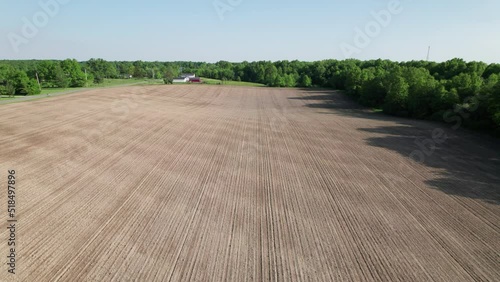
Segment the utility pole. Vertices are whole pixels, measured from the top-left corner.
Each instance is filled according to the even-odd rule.
[[[42,90],[39,78],[38,73],[37,71],[36,73],[36,77],[38,84],[40,92],[41,90],[42,92]]]
[[[429,61],[430,57],[431,45],[430,47],[429,45],[428,50],[426,61]]]
[[[86,79],[85,85],[87,88],[88,84],[87,72],[86,68],[84,69],[85,73],[85,81]]]

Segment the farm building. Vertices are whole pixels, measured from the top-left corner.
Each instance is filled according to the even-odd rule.
[[[173,81],[173,83],[185,83],[189,82],[189,78],[187,77],[177,77],[179,78],[174,78]]]
[[[173,82],[174,83],[189,83],[187,82],[194,83],[202,83],[202,82],[201,78],[195,76],[195,74],[183,74],[179,77],[174,79]]]
[[[201,78],[197,77],[192,77],[194,78],[189,78],[189,82],[192,83],[202,83],[202,82]]]

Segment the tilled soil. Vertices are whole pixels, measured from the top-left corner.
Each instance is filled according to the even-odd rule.
[[[500,281],[500,144],[498,140],[460,129],[454,130],[449,125],[391,117],[358,108],[339,93],[325,90],[280,89],[219,86],[180,86],[128,87],[84,92],[34,101],[0,106],[0,176],[1,224],[7,226],[7,170],[16,169],[17,224],[16,245],[16,275],[7,273],[8,229],[0,230],[1,281],[394,281]]]

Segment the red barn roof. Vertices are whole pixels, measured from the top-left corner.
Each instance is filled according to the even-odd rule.
[[[193,82],[201,82],[201,78],[196,77],[194,78],[190,78],[190,80],[188,81]]]

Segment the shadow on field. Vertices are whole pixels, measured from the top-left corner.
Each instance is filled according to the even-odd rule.
[[[311,108],[326,109],[335,109],[352,111],[353,110],[364,110],[363,108],[338,91],[332,90],[321,90],[301,89],[305,95],[298,97],[291,97],[288,99],[295,100],[303,100],[306,106]]]
[[[425,181],[427,185],[451,195],[483,200],[496,205],[500,204],[500,140],[464,129],[453,130],[446,124],[394,117],[364,109],[340,92],[324,90],[319,91],[303,89],[304,97],[293,97],[289,99],[303,100],[306,107],[317,109],[325,109],[330,114],[373,120],[375,127],[357,129],[373,136],[366,139],[367,144],[376,147],[392,150],[407,158],[414,157],[414,161],[422,161],[423,165],[441,170],[441,174],[435,178]],[[440,128],[446,136],[443,140],[433,138],[433,131]],[[377,126],[380,121],[391,122],[394,126],[385,124]]]
[[[372,133],[383,134],[383,137],[371,137],[366,140],[369,145],[392,150],[408,158],[413,157],[415,161],[420,161],[426,166],[443,170],[437,178],[427,180],[426,184],[433,188],[438,189],[448,194],[483,200],[495,204],[500,204],[500,147],[491,140],[486,140],[470,136],[461,132],[456,132],[450,129],[441,128],[445,133],[447,138],[438,143],[432,139],[432,129],[422,126],[385,126],[373,128],[362,128],[357,130]],[[437,129],[440,125],[435,125]]]
[[[401,118],[398,119],[394,117],[388,116],[382,113],[378,113],[359,105],[340,91],[334,90],[323,90],[302,88],[302,93],[305,95],[298,97],[289,97],[290,100],[301,100],[306,107],[314,109],[325,110],[318,113],[325,114],[331,114],[375,120],[382,120],[393,121],[397,120],[399,123],[406,124],[411,124],[413,120]]]

